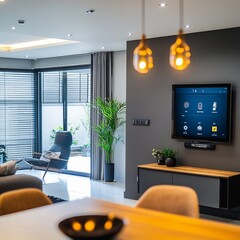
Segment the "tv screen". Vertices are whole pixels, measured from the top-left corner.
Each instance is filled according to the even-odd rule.
[[[231,101],[232,89],[231,84],[184,84],[182,85],[173,85],[172,88],[173,99],[172,110],[172,138],[177,139],[183,139],[200,140],[214,142],[230,142],[231,128]]]

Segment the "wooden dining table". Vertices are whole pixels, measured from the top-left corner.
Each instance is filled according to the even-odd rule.
[[[65,240],[69,238],[62,233],[58,227],[59,222],[67,218],[75,216],[98,214],[107,214],[111,213],[120,218],[124,219],[125,225],[119,234],[113,239],[118,240],[191,240],[240,240],[240,226],[213,221],[193,218],[172,214],[132,207],[105,201],[91,198],[86,198],[78,200],[54,204],[42,207],[6,215],[0,217],[0,238],[4,240]]]

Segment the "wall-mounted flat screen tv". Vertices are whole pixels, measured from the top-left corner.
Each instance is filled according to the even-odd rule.
[[[221,142],[230,143],[231,139],[231,110],[232,88],[231,84],[178,84],[172,86],[172,94],[173,98],[172,107],[172,138],[177,139],[186,139],[200,141]]]

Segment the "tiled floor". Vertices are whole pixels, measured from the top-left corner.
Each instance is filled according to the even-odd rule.
[[[43,190],[47,195],[51,195],[67,200],[71,200],[80,199],[84,197],[90,197],[102,199],[118,203],[129,205],[133,205],[137,202],[135,200],[127,199],[123,197],[124,192],[124,188],[123,184],[117,182],[109,183],[98,181],[93,181],[88,178],[65,174],[61,174],[50,172],[48,172],[45,177],[45,181],[43,185]],[[35,170],[20,170],[16,173],[23,173],[37,176],[42,179],[43,171]]]
[[[46,194],[58,197],[67,200],[71,200],[80,199],[84,197],[92,197],[114,202],[131,206],[135,205],[137,201],[133,200],[124,198],[124,185],[118,182],[110,183],[103,182],[90,180],[89,178],[76,176],[71,175],[48,172],[45,177],[45,181],[43,185],[43,190]],[[233,224],[240,225],[240,221],[228,219],[205,215],[201,215],[201,217],[206,219],[219,221]],[[20,170],[16,173],[23,173],[33,175],[41,178],[43,174],[43,171],[35,170]]]

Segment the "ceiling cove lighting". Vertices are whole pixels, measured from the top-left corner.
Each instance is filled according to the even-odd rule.
[[[172,68],[173,68],[180,71],[186,69],[190,63],[190,58],[191,54],[190,52],[190,48],[187,44],[184,39],[183,32],[183,12],[184,8],[183,3],[184,5],[183,0],[180,0],[179,3],[179,25],[180,23],[179,32],[176,41],[171,47],[170,49],[170,53],[169,62]]]
[[[74,41],[72,41],[60,39],[47,38],[47,39],[38,40],[29,42],[15,43],[17,44],[4,45],[0,44],[0,51],[19,51],[27,49],[39,48],[44,47],[50,46],[54,46],[66,44],[74,43]]]
[[[148,73],[151,68],[153,68],[153,63],[152,50],[148,47],[146,43],[145,26],[145,0],[142,0],[142,37],[139,44],[135,49],[133,53],[133,65],[136,71],[142,74],[144,74]]]

